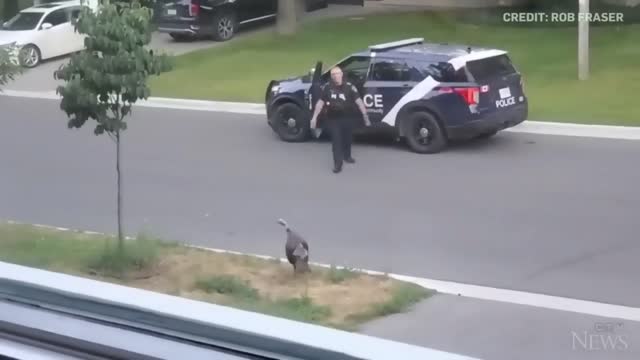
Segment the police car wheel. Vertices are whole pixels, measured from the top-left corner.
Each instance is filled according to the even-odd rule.
[[[310,125],[309,121],[300,107],[292,103],[285,103],[277,107],[274,112],[272,121],[275,131],[282,140],[289,142],[298,142],[306,140],[308,137]]]
[[[230,11],[225,11],[215,16],[213,20],[213,36],[216,41],[226,41],[231,39],[235,35],[236,27],[236,17],[234,12]]]
[[[441,151],[447,144],[447,140],[443,130],[439,123],[434,116],[426,112],[414,112],[406,118],[404,131],[407,142],[411,150],[417,153],[436,153]]]

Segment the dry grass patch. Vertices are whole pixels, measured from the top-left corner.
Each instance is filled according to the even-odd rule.
[[[0,260],[77,275],[94,279],[263,313],[287,318],[350,330],[355,330],[359,324],[377,317],[405,311],[417,302],[429,296],[431,292],[420,287],[383,276],[374,276],[347,269],[313,267],[310,274],[296,276],[288,263],[240,255],[224,254],[166,243],[144,236],[126,243],[126,258],[116,256],[114,238],[36,228],[28,225],[0,224]]]

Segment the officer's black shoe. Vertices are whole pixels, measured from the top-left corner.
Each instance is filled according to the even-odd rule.
[[[344,161],[348,163],[352,164],[356,162],[354,158],[351,157],[344,160]]]
[[[333,173],[337,173],[341,172],[342,168],[341,166],[334,166],[333,171]]]

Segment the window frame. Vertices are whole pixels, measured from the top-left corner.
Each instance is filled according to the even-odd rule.
[[[407,62],[409,67],[417,67],[420,72],[427,75],[418,80],[411,80],[417,82],[423,81],[430,76],[436,81],[442,83],[467,83],[471,81],[470,77],[466,69],[466,65],[457,70],[453,69],[453,65],[446,61],[440,61],[433,59],[411,59]],[[453,78],[447,78],[444,76],[434,76],[428,69],[435,65],[443,65],[449,67],[455,71]],[[441,69],[435,69],[440,71],[441,75],[445,75]]]
[[[349,81],[351,80],[348,75],[347,70],[346,72],[344,64],[358,58],[366,60],[368,63],[366,69],[366,73],[363,79],[363,83],[357,85],[362,85],[368,81],[370,74],[373,57],[366,55],[351,55],[345,58],[344,58],[337,63],[329,67],[324,73],[321,77],[321,83],[327,83],[330,81],[331,77],[330,73],[331,69],[337,66],[341,68],[344,74],[344,80]]]
[[[371,63],[367,81],[371,82],[382,83],[387,83],[391,82],[396,83],[403,83],[418,82],[411,79],[409,75],[409,67],[406,59],[396,58],[397,57],[376,56]],[[407,76],[406,78],[394,79],[377,79],[373,78],[375,71],[376,65],[382,63],[387,63],[400,64],[402,70]]]

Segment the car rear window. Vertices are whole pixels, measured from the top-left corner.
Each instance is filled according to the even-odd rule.
[[[481,82],[493,78],[516,73],[516,70],[513,65],[510,58],[505,54],[501,55],[473,61],[468,61],[466,65],[467,68],[476,81]]]
[[[435,62],[413,61],[408,61],[409,73],[412,81],[421,81],[429,76],[439,82],[467,82],[468,80],[463,68],[456,71],[450,63],[446,62]]]

